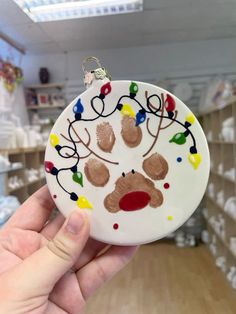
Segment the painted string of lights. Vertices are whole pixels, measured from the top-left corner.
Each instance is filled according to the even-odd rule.
[[[193,168],[197,169],[201,161],[201,155],[197,152],[196,141],[194,136],[190,129],[195,120],[193,114],[190,114],[185,117],[185,122],[183,123],[178,120],[177,119],[178,112],[175,108],[175,101],[173,97],[169,94],[166,95],[166,99],[164,99],[164,94],[161,94],[161,98],[158,94],[153,94],[148,97],[147,92],[145,93],[146,99],[146,108],[135,98],[138,92],[138,86],[136,82],[131,82],[129,89],[129,95],[122,95],[119,99],[116,106],[113,111],[108,114],[103,114],[105,107],[104,99],[111,91],[111,87],[110,82],[102,86],[99,96],[96,96],[91,99],[91,106],[96,113],[97,113],[99,117],[107,117],[114,113],[118,109],[122,115],[126,115],[135,118],[136,126],[146,121],[146,125],[148,132],[154,139],[153,143],[147,152],[142,156],[144,157],[148,155],[154,147],[157,141],[160,131],[169,127],[174,123],[179,124],[183,129],[184,127],[184,132],[179,132],[173,135],[169,142],[181,145],[185,144],[188,136],[192,138],[193,145],[189,148],[189,152],[188,159]],[[150,118],[147,118],[147,114],[153,114],[160,118],[158,127],[156,135],[151,132],[149,126],[149,122]],[[122,101],[125,97],[133,100],[139,105],[140,109],[136,114],[133,109],[130,105]],[[102,100],[102,108],[101,113],[97,111],[94,105],[94,100],[98,98]],[[156,107],[151,104],[151,99],[155,97],[159,100],[159,107]],[[161,125],[164,119],[170,120],[170,123],[164,126]],[[166,110],[167,115],[163,114]]]
[[[92,208],[92,206],[88,200],[82,195],[78,196],[75,192],[70,192],[65,189],[59,179],[59,176],[61,172],[70,170],[72,173],[72,180],[77,183],[82,187],[83,187],[83,177],[82,172],[78,171],[77,166],[79,163],[80,158],[79,154],[77,150],[76,142],[73,139],[71,133],[72,123],[71,123],[68,128],[68,132],[70,139],[73,144],[74,148],[67,145],[63,146],[59,145],[59,139],[57,135],[55,134],[50,134],[50,142],[51,146],[55,148],[58,153],[60,157],[68,159],[74,157],[76,154],[76,160],[75,164],[71,167],[67,168],[63,168],[57,169],[51,161],[46,161],[44,162],[45,170],[46,172],[51,174],[55,176],[58,184],[66,193],[70,195],[70,199],[76,202],[77,206],[80,208]],[[68,149],[72,151],[72,153],[68,154]],[[63,155],[63,149],[67,150]]]
[[[192,144],[189,150],[188,160],[195,170],[197,169],[201,161],[201,157],[197,150],[195,137],[190,129],[195,120],[192,114],[186,115],[184,124],[177,119],[178,113],[175,107],[175,99],[169,94],[165,95],[162,93],[161,95],[153,94],[149,96],[145,91],[146,103],[145,108],[136,97],[139,89],[137,83],[131,81],[129,88],[129,94],[120,96],[116,106],[108,113],[104,114],[105,106],[105,98],[112,90],[110,81],[100,88],[100,94],[93,97],[90,102],[91,107],[96,114],[94,118],[83,118],[84,107],[80,98],[73,107],[74,118],[73,122],[68,119],[68,136],[60,134],[62,138],[73,144],[73,146],[65,145],[59,145],[59,137],[55,134],[50,134],[50,145],[55,148],[60,157],[68,159],[69,158],[76,160],[72,167],[57,169],[51,161],[45,161],[45,171],[55,176],[60,187],[69,195],[71,200],[75,201],[78,207],[83,208],[92,208],[91,203],[82,195],[78,195],[74,192],[69,191],[61,184],[59,177],[62,171],[72,171],[72,180],[83,187],[83,176],[82,172],[78,171],[78,166],[80,159],[84,159],[92,155],[106,162],[117,166],[118,162],[109,160],[101,156],[96,152],[90,148],[91,137],[89,132],[86,128],[84,129],[89,139],[85,142],[79,134],[78,134],[74,125],[80,121],[94,121],[101,117],[106,118],[118,111],[124,116],[128,116],[135,119],[135,125],[138,126],[146,121],[146,127],[149,134],[154,139],[149,149],[143,155],[143,157],[147,156],[153,149],[158,139],[161,130],[165,129],[176,123],[181,126],[184,130],[173,135],[169,142],[179,145],[185,144],[188,136],[192,138]],[[148,113],[159,117],[159,123],[155,134],[150,130]],[[140,109],[136,114],[133,108],[123,99],[131,99],[137,103]],[[87,149],[87,155],[81,156],[78,150],[79,144]],[[101,103],[100,110],[97,109],[94,102],[98,99]],[[154,106],[151,102],[155,97],[158,101],[158,107]],[[169,120],[168,124],[163,127],[163,120]],[[72,135],[72,130],[75,137],[76,135],[76,141]]]

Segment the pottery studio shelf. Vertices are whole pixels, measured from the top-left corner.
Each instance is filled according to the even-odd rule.
[[[41,106],[37,105],[33,105],[35,106],[27,106],[27,109],[30,110],[46,110],[50,109],[48,110],[59,109],[64,109],[65,107],[65,105],[39,105]]]
[[[8,188],[8,192],[11,193],[22,189],[22,188],[36,184],[42,181],[44,182],[45,181],[45,177],[43,177],[38,179],[37,179],[30,182],[26,182],[21,185],[16,187],[17,188]]]
[[[5,180],[5,195],[14,195],[18,198],[21,203],[42,186],[45,184],[45,178],[39,178],[31,182],[29,182],[25,172],[26,169],[31,169],[31,168],[39,170],[44,163],[44,159],[45,147],[41,146],[40,147],[15,149],[4,150],[0,150],[0,154],[3,155],[8,156],[9,161],[13,163],[18,162],[22,163],[22,167],[16,168],[17,169],[12,168],[4,170],[0,173],[5,176],[4,182]],[[23,183],[21,186],[14,188],[9,188],[8,183],[11,176],[16,176],[21,179]]]
[[[29,85],[25,87],[26,101],[26,107],[28,111],[31,123],[36,115],[41,119],[48,118],[55,121],[62,111],[66,108],[65,89],[66,85],[62,82],[57,82],[55,83],[41,84],[37,84]],[[41,102],[44,98],[43,103]],[[43,126],[46,127],[46,125]]]
[[[210,172],[211,174],[219,176],[224,179],[224,180],[229,181],[233,183],[236,183],[235,180],[227,176],[216,171],[211,170]]]
[[[207,209],[207,217],[205,217],[209,234],[210,243],[213,237],[216,241],[217,252],[217,256],[226,256],[226,274],[231,266],[236,266],[236,255],[230,247],[230,237],[236,237],[236,219],[224,210],[224,205],[229,198],[236,196],[236,180],[224,174],[227,171],[233,168],[236,169],[236,97],[232,97],[223,108],[211,108],[204,112],[198,115],[198,117],[201,123],[205,133],[208,138],[208,143],[210,152],[211,164],[209,183],[214,185],[214,195],[210,196],[206,194],[204,198],[205,206]],[[234,141],[224,141],[220,135],[223,121],[230,117],[234,117]],[[211,217],[219,215],[220,214],[224,217],[225,232],[224,237],[215,230],[209,220]],[[217,193],[221,191],[223,194],[223,204],[217,204],[216,199]],[[220,167],[222,171],[218,171]]]
[[[210,230],[212,233],[216,235],[218,240],[220,241],[222,246],[227,249],[228,252],[231,258],[235,259],[236,257],[235,253],[232,251],[229,245],[226,241],[224,237],[217,232],[211,224],[208,224],[208,231]]]
[[[14,167],[9,167],[5,169],[1,170],[0,171],[0,175],[16,171],[24,169],[23,168],[21,165],[20,167],[12,168]]]
[[[47,84],[37,84],[26,86],[27,89],[50,89],[55,88],[60,89],[64,88],[65,84],[64,86],[64,83],[49,83]]]

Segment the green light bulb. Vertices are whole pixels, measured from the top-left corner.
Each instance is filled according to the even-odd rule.
[[[185,133],[178,133],[174,135],[169,141],[171,143],[173,142],[179,145],[181,145],[185,143],[186,142],[186,138],[184,134]]]
[[[131,82],[129,89],[130,93],[133,94],[137,94],[138,90],[138,86],[135,82]]]
[[[72,177],[73,181],[77,183],[83,187],[83,176],[81,172],[77,172],[73,174]]]

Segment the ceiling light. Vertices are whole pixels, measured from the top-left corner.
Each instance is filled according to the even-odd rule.
[[[62,20],[95,16],[113,15],[118,14],[137,12],[143,10],[143,0],[72,0],[68,1],[64,0],[14,0],[17,5],[35,22],[44,22],[49,21]]]

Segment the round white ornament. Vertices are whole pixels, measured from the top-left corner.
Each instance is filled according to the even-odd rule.
[[[209,174],[209,153],[206,139],[199,123],[191,111],[177,98],[165,90],[150,84],[135,81],[111,81],[97,69],[88,74],[86,83],[89,87],[86,91],[77,97],[67,107],[60,116],[52,129],[46,150],[45,161],[46,177],[49,189],[59,210],[67,217],[76,206],[87,212],[89,216],[91,225],[91,237],[105,243],[121,245],[131,245],[147,243],[164,237],[178,228],[191,216],[201,200],[205,191]],[[96,79],[96,70],[100,76]]]

